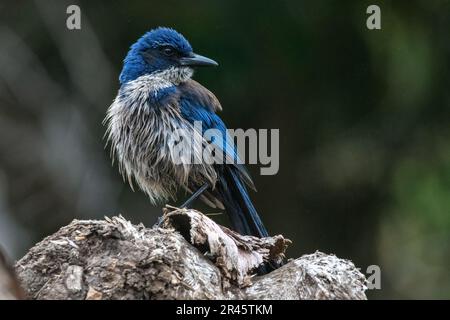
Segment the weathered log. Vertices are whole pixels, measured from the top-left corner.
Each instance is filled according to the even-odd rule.
[[[29,298],[34,299],[365,299],[365,277],[355,267],[352,262],[318,252],[290,261],[278,269],[262,276],[256,276],[256,269],[264,263],[276,264],[283,260],[286,248],[290,241],[279,235],[263,239],[240,235],[227,228],[218,225],[206,216],[196,210],[176,209],[165,213],[159,227],[146,228],[142,225],[134,225],[120,216],[100,221],[74,221],[34,246],[15,266],[18,277]]]

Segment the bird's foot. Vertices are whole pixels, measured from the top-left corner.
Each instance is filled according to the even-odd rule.
[[[162,224],[163,220],[163,216],[159,216],[157,219],[157,222],[151,227],[154,228],[160,228]]]

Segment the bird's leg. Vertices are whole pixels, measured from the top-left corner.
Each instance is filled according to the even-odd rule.
[[[205,183],[204,185],[200,187],[197,191],[192,194],[190,198],[181,205],[181,208],[189,208],[192,203],[209,187],[209,183]]]
[[[180,208],[189,208],[192,203],[209,187],[209,183],[206,183],[200,187],[197,191],[192,194],[190,198],[181,205]],[[162,216],[158,218],[157,221],[153,227],[160,227],[161,224],[163,220],[163,216]]]

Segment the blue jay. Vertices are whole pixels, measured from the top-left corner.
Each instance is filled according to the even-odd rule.
[[[269,236],[248,194],[247,187],[254,189],[253,183],[244,165],[240,163],[234,141],[230,141],[226,126],[216,112],[222,110],[220,103],[213,93],[191,78],[195,67],[219,65],[213,60],[194,53],[190,43],[179,33],[172,29],[160,27],[146,33],[132,45],[125,59],[120,76],[120,88],[116,98],[108,110],[105,120],[107,124],[107,138],[111,144],[112,158],[117,158],[122,176],[133,186],[133,181],[147,194],[153,204],[173,199],[180,189],[193,195],[182,207],[188,207],[197,197],[212,208],[219,208],[226,211],[235,230],[242,234],[264,237]],[[170,141],[174,131],[181,128],[193,130],[193,134],[202,134],[208,129],[216,129],[223,133],[222,140],[212,138],[209,142],[223,152],[225,157],[232,160],[225,163],[206,163],[201,161],[190,164],[180,164],[175,158]],[[195,131],[194,123],[200,121],[202,125],[200,133]],[[194,150],[195,157],[202,153],[198,150]]]

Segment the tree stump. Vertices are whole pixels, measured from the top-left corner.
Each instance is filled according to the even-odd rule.
[[[278,264],[283,260],[289,241],[280,235],[261,239],[249,236],[243,236],[227,228],[220,226],[199,211],[173,208],[166,211],[158,227],[146,228],[142,225],[134,225],[120,216],[98,221],[91,220],[83,221],[76,220],[34,246],[15,266],[16,274],[29,299],[86,299],[90,300],[109,299],[365,299],[366,281],[364,275],[356,269],[352,262],[319,252],[313,253],[288,262],[276,270],[261,276],[256,276],[256,270],[265,263]]]

